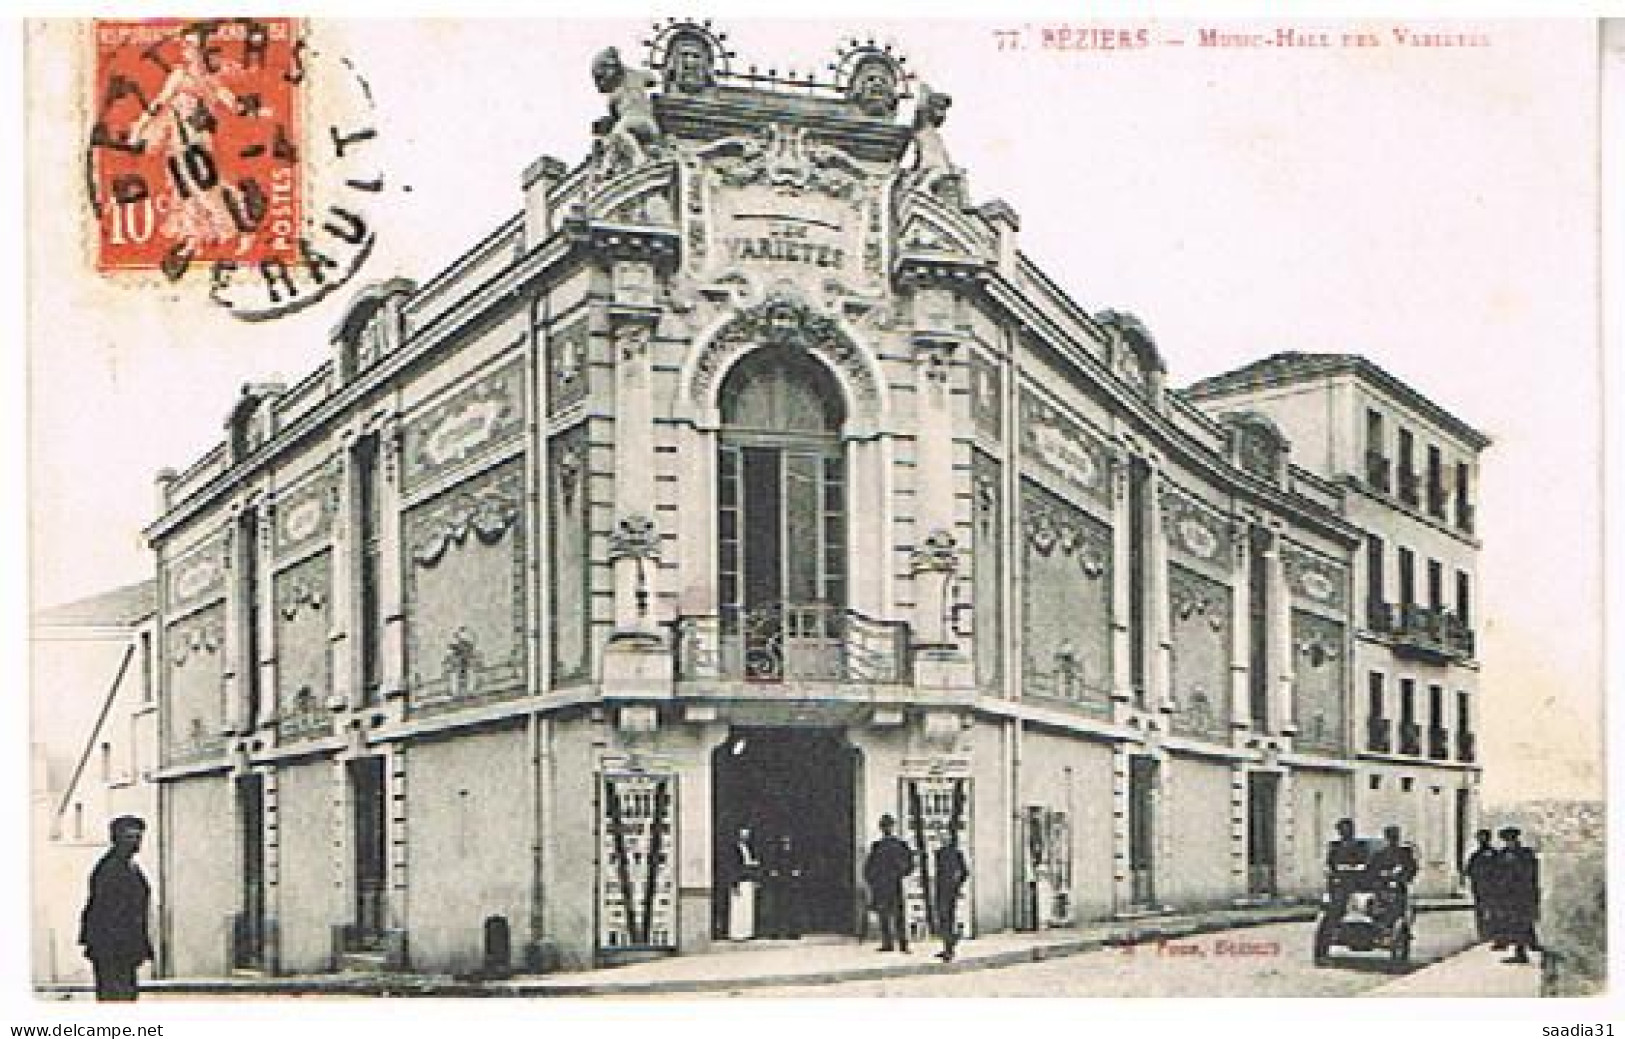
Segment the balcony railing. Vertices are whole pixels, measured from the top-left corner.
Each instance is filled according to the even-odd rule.
[[[1412,507],[1419,507],[1420,501],[1420,480],[1419,475],[1414,469],[1400,468],[1398,472],[1398,495],[1402,502]]]
[[[1393,723],[1392,719],[1381,717],[1367,717],[1367,746],[1370,751],[1386,753],[1392,750]]]
[[[1458,501],[1456,507],[1456,526],[1458,530],[1468,534],[1474,533],[1475,527],[1475,509],[1471,502],[1463,501]]]
[[[1476,734],[1470,731],[1457,731],[1457,756],[1460,761],[1470,763],[1477,761],[1476,750]]]
[[[1395,653],[1438,663],[1473,659],[1477,650],[1474,632],[1458,616],[1447,610],[1414,605],[1371,603],[1368,607],[1368,625],[1372,631],[1390,636]]]
[[[1367,451],[1365,458],[1366,464],[1366,482],[1372,489],[1385,494],[1390,493],[1392,489],[1392,461],[1378,451]]]
[[[680,679],[716,678],[765,683],[800,681],[899,683],[910,681],[911,642],[909,626],[903,622],[876,620],[853,610],[820,603],[774,603],[753,609],[725,608],[719,617],[685,617],[676,622],[677,673]]]
[[[1407,755],[1421,756],[1421,729],[1415,722],[1402,722],[1399,727],[1399,753]]]
[[[1440,727],[1430,727],[1428,731],[1428,756],[1433,759],[1444,760],[1450,757],[1450,735],[1448,730]]]
[[[1448,495],[1443,485],[1430,482],[1427,486],[1427,510],[1429,514],[1441,520],[1445,518],[1447,514]]]

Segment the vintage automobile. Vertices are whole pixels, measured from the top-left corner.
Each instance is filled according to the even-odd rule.
[[[1390,872],[1385,875],[1370,864],[1381,842],[1373,839],[1359,839],[1360,853],[1344,856],[1340,862],[1335,855],[1329,857],[1326,888],[1314,934],[1313,960],[1318,967],[1329,963],[1331,949],[1340,947],[1359,952],[1386,951],[1393,965],[1402,966],[1409,962],[1414,938],[1415,912],[1409,892],[1409,877]]]

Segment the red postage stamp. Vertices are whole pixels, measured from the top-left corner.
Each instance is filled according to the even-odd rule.
[[[160,270],[175,277],[192,263],[288,261],[297,258],[301,208],[301,87],[303,71],[297,20],[286,18],[214,20],[163,19],[95,22],[93,114],[87,153],[87,182],[97,221],[97,268],[102,271]]]

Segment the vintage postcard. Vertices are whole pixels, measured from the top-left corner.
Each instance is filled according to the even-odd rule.
[[[1606,989],[1602,432],[1605,162],[1619,141],[1614,28],[1591,20],[1095,18],[558,20],[90,17],[25,25],[30,716],[28,945],[11,978],[44,1017],[99,999],[178,1007],[380,997],[1520,997],[1597,995]],[[1495,1014],[1555,1017],[1509,998]]]

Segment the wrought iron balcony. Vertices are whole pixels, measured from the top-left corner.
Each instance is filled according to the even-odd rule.
[[[1389,636],[1394,650],[1397,654],[1436,663],[1446,663],[1473,659],[1476,651],[1476,640],[1473,632],[1459,617],[1447,610],[1414,605],[1371,603],[1368,607],[1368,626],[1372,631]]]
[[[1414,508],[1420,506],[1420,476],[1415,470],[1401,467],[1398,472],[1398,495],[1401,501]]]
[[[1366,482],[1372,489],[1385,494],[1390,493],[1392,489],[1392,461],[1380,452],[1367,450],[1365,458],[1366,466]]]
[[[719,617],[684,617],[676,621],[677,674],[680,680],[714,678],[763,683],[795,681],[902,683],[910,680],[911,639],[908,623],[876,620],[858,612],[824,603],[773,603],[753,609],[725,608]]]
[[[1407,755],[1421,756],[1421,733],[1420,728],[1416,723],[1402,721],[1399,727],[1399,753]]]
[[[1448,496],[1443,484],[1430,482],[1427,486],[1427,510],[1429,514],[1441,520],[1445,518],[1447,513]]]
[[[1450,755],[1450,746],[1449,731],[1441,727],[1430,727],[1428,731],[1428,757],[1441,760],[1448,759]]]
[[[1392,751],[1393,720],[1385,717],[1367,717],[1367,747],[1369,751],[1386,753]]]
[[[1457,733],[1457,756],[1460,761],[1470,763],[1477,761],[1476,750],[1476,733],[1464,730]]]

